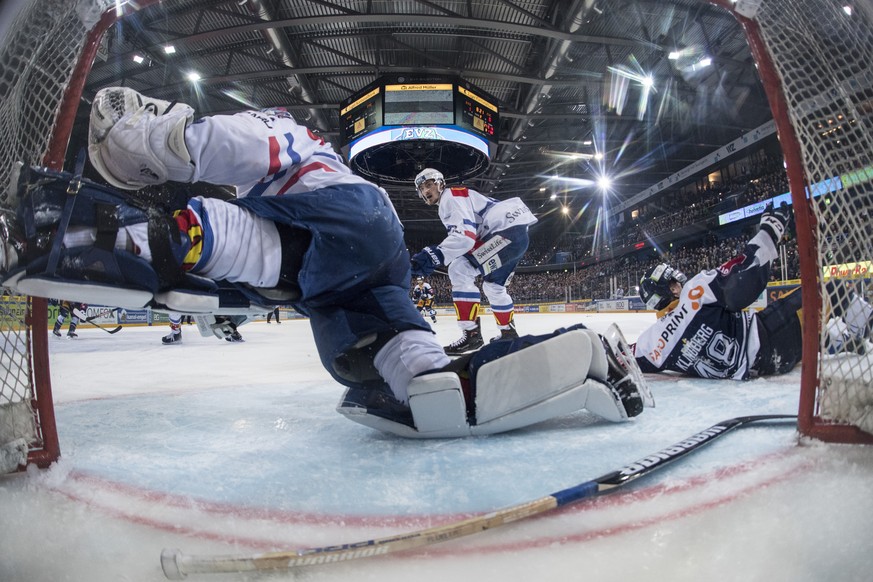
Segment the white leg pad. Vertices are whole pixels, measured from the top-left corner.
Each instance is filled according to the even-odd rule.
[[[26,271],[22,270],[3,281],[1,285],[14,289],[23,295],[28,295],[38,297],[59,297],[71,301],[97,305],[109,305],[129,309],[143,309],[153,298],[152,294],[146,290],[117,287],[98,283],[66,281],[36,276],[27,277]]]
[[[480,368],[476,377],[476,416],[478,425],[482,425],[511,413],[525,409],[580,385],[587,379],[594,349],[603,351],[598,338],[596,347],[590,335],[584,330],[573,330],[490,362]],[[563,410],[564,415],[574,410]]]
[[[398,422],[369,413],[364,407],[344,406],[342,401],[336,410],[348,419],[359,424],[384,432],[408,438],[426,438],[430,435],[422,435],[414,428]]]
[[[566,415],[572,412],[586,408],[586,403],[588,399],[589,386],[593,381],[587,381],[571,388],[540,401],[530,406],[504,415],[487,422],[477,424],[471,427],[472,435],[478,435],[495,434],[525,427],[557,417]]]
[[[592,345],[592,349],[591,360],[588,372],[588,377],[603,381],[607,381],[609,367],[605,350],[602,346],[601,335],[591,330],[580,330],[588,335]]]
[[[408,386],[409,404],[416,427],[421,436],[429,437],[446,437],[465,436],[470,434],[470,428],[467,421],[466,406],[460,380],[455,372],[441,372],[413,378]]]
[[[586,384],[588,387],[587,400],[584,406],[588,411],[594,414],[612,422],[620,422],[628,420],[628,416],[619,396],[608,384],[591,378]]]
[[[348,404],[344,396],[336,410],[354,422],[382,431],[408,438],[453,438],[471,436],[471,428],[467,423],[465,402],[459,378],[454,372],[441,372],[413,378],[408,387],[409,403],[415,427],[370,413],[362,406]]]

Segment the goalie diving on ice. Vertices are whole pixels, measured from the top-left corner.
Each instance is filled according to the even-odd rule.
[[[348,388],[337,409],[347,418],[373,428],[410,437],[452,437],[508,431],[582,409],[611,421],[627,421],[655,403],[629,348],[617,327],[602,336],[579,325],[548,334],[498,341],[452,362],[407,296],[411,265],[400,221],[385,191],[352,173],[329,144],[281,110],[250,111],[195,119],[190,106],[148,98],[130,89],[113,87],[100,90],[93,101],[89,140],[89,160],[112,187],[83,179],[79,167],[73,174],[26,167],[18,180],[16,215],[4,213],[0,227],[0,270],[4,285],[31,296],[58,297],[95,304],[232,317],[238,323],[279,306],[290,306],[309,318],[321,362],[335,380]],[[229,201],[192,195],[183,209],[170,210],[129,191],[169,181],[237,186],[237,198]],[[228,326],[215,324],[217,336]]]

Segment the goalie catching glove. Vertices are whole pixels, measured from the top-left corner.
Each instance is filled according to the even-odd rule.
[[[116,187],[129,190],[162,183],[170,180],[187,182],[193,179],[195,169],[185,142],[185,129],[192,122],[194,111],[189,105],[145,97],[132,89],[121,87],[111,87],[100,90],[95,97],[91,112],[89,131],[89,156],[93,165],[108,182]]]

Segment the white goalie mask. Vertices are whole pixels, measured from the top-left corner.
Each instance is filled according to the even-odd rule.
[[[436,184],[440,195],[445,188],[445,180],[443,174],[437,170],[432,168],[426,168],[418,173],[414,182],[416,190],[420,198],[426,203],[430,205],[439,201],[439,194],[435,200],[428,199],[423,193],[422,186],[429,180],[433,180]]]

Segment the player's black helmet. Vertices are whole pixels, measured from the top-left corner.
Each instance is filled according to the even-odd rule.
[[[639,290],[641,298],[646,305],[648,309],[660,311],[665,308],[674,300],[674,296],[670,289],[670,285],[674,280],[683,286],[688,278],[680,271],[663,262],[650,269],[641,279]]]

